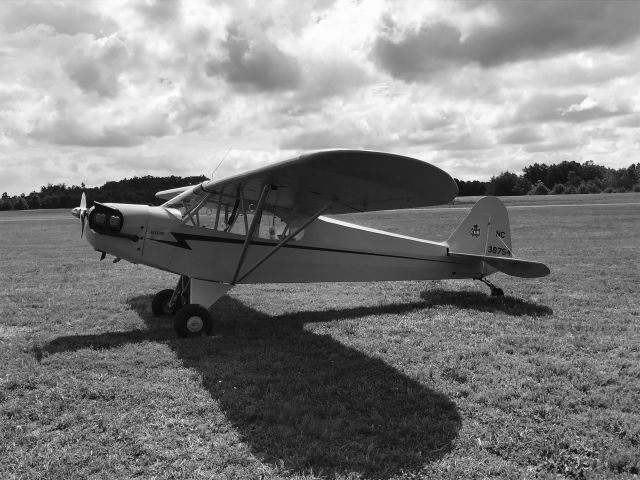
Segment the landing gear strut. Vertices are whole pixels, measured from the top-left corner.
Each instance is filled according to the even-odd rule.
[[[504,292],[501,288],[497,287],[490,281],[483,277],[477,279],[485,284],[489,287],[491,291],[490,295],[493,296],[500,296],[498,297],[504,296]]]
[[[158,292],[154,297],[152,301],[152,311],[155,316],[173,315],[184,305],[189,303],[190,292],[189,290],[190,282],[189,278],[185,276],[181,276],[175,289],[165,289]]]
[[[175,289],[168,289],[162,290],[155,295],[152,302],[152,310],[155,316],[174,315],[174,328],[177,334],[182,337],[195,337],[203,335],[211,335],[217,322],[208,310],[212,305],[230,289],[233,285],[216,282],[212,282],[193,279],[186,276],[181,276]]]

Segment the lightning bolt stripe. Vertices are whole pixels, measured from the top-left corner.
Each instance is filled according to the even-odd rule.
[[[284,248],[319,251],[364,255],[425,261],[452,264],[467,265],[467,263],[448,260],[439,260],[424,258],[401,255],[387,254],[361,251],[342,249],[336,249],[303,245],[288,244],[283,247]],[[156,242],[161,243],[180,248],[192,250],[187,241],[196,241],[218,243],[243,244],[245,240],[232,238],[215,237],[191,234],[175,232],[170,232],[176,241],[150,239]],[[278,243],[259,240],[253,240],[250,245],[256,245],[273,247]]]

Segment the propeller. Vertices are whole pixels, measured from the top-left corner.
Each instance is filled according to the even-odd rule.
[[[74,207],[71,212],[75,217],[81,219],[81,239],[84,232],[85,225],[85,221],[87,216],[86,197],[85,193],[83,191],[79,207]]]

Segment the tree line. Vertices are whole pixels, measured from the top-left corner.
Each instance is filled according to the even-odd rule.
[[[591,161],[580,163],[573,161],[564,161],[558,164],[547,165],[538,163],[525,167],[520,175],[505,171],[487,181],[467,181],[455,179],[459,189],[459,196],[472,196],[493,195],[497,196],[526,195],[561,194],[640,191],[640,163],[617,169],[596,165]],[[27,195],[9,196],[5,191],[0,199],[0,210],[14,210],[64,208],[72,208],[79,205],[83,190],[91,201],[146,204],[157,204],[161,203],[154,195],[158,191],[201,183],[207,179],[203,176],[182,177],[176,176],[160,177],[144,176],[116,181],[110,181],[99,187],[69,186],[62,184],[42,186],[39,192],[34,191]]]
[[[160,177],[144,176],[116,181],[110,181],[99,187],[86,187],[84,183],[79,186],[67,186],[63,183],[54,185],[50,184],[41,187],[39,192],[34,191],[27,195],[25,194],[9,197],[5,191],[0,199],[0,210],[50,209],[61,208],[72,208],[79,205],[82,193],[85,192],[89,201],[146,204],[157,205],[164,202],[155,198],[155,193],[162,190],[197,184],[208,179],[203,176],[180,177],[176,176]]]
[[[591,160],[581,164],[574,161],[564,161],[560,163],[548,165],[544,163],[538,163],[525,167],[520,175],[507,171],[493,177],[488,181],[464,181],[456,179],[459,189],[459,196],[493,195],[497,196],[526,195],[606,193],[617,193],[633,191],[640,192],[640,163],[631,165],[626,168],[615,169],[594,164]]]

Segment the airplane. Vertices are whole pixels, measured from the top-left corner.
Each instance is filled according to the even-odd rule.
[[[534,279],[551,273],[544,263],[514,258],[508,216],[505,205],[496,197],[482,197],[445,242],[436,242],[364,227],[327,216],[347,213],[427,207],[451,202],[458,194],[457,184],[445,171],[424,161],[391,153],[356,150],[324,150],[310,153],[263,167],[190,186],[157,192],[156,197],[166,202],[159,206],[95,202],[89,209],[83,192],[80,205],[71,212],[81,220],[81,237],[87,221],[86,240],[105,258],[107,253],[136,264],[142,264],[180,275],[176,287],[159,291],[152,300],[152,311],[155,316],[173,315],[175,332],[183,338],[212,334],[215,322],[209,308],[236,284],[388,281],[399,280],[473,279],[486,283],[494,297],[505,293],[486,278],[497,271],[514,276]]]

